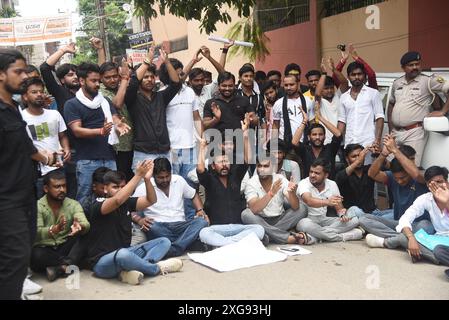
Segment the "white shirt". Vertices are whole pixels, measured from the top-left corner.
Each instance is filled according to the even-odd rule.
[[[398,226],[396,228],[396,232],[402,232],[403,228],[408,227],[412,229],[411,225],[414,221],[425,213],[427,210],[429,213],[432,225],[433,225],[437,235],[442,235],[449,236],[449,213],[440,210],[431,192],[429,192],[418,197],[410,207],[404,213],[399,220]]]
[[[64,120],[61,115],[57,110],[53,110],[43,109],[44,112],[40,115],[33,115],[26,109],[21,112],[23,119],[27,124],[27,132],[32,140],[34,145],[37,149],[58,152],[61,148],[59,140],[59,133],[63,132],[67,130]],[[44,175],[58,168],[52,167],[40,164],[41,173]]]
[[[177,94],[170,102],[167,107],[166,111],[168,134],[169,132],[170,144],[172,149],[188,149],[194,147],[194,125],[193,112],[198,110],[198,100],[193,90],[189,87],[183,85],[181,89]]]
[[[326,179],[324,188],[321,192],[316,188],[312,185],[308,177],[304,179],[299,183],[298,188],[297,194],[302,197],[303,194],[307,193],[311,193],[311,196],[315,198],[324,200],[332,197],[333,196],[340,195],[339,189],[336,183],[332,180]],[[326,216],[327,212],[327,206],[316,208],[311,207],[307,206],[309,216],[317,217]]]
[[[169,197],[161,190],[157,187],[153,177],[151,181],[154,187],[157,198],[157,202],[143,211],[146,217],[152,218],[157,222],[174,222],[185,221],[184,203],[184,199],[191,199],[195,196],[196,190],[189,186],[185,180],[180,176],[172,174],[169,191]],[[141,197],[146,195],[146,188],[143,182],[136,190],[133,197]]]
[[[204,86],[200,95],[196,96],[198,108],[201,118],[203,118],[204,108],[205,103],[209,100],[212,99],[213,95],[218,91],[218,85],[216,81]]]
[[[331,102],[330,102],[324,98],[321,99],[321,104],[320,108],[321,116],[325,119],[331,123],[337,128],[338,122],[338,114],[341,107],[340,98],[341,92],[338,90]],[[331,143],[333,135],[329,129],[325,127],[326,130],[325,145]],[[312,120],[315,118],[315,114],[313,108],[308,119]]]
[[[284,212],[284,200],[287,196],[287,190],[289,182],[285,177],[279,174],[273,174],[273,184],[276,180],[281,179],[282,181],[282,185],[281,189],[277,192],[267,205],[262,211],[261,215],[265,217],[276,217],[282,215]],[[260,198],[264,197],[267,193],[261,184],[260,180],[258,175],[255,175],[251,178],[250,178],[246,185],[245,192],[246,201],[248,202],[253,199]]]
[[[301,98],[299,97],[296,99],[288,99],[287,104],[287,108],[289,112],[289,116],[291,127],[292,133],[292,137],[303,121],[303,118],[301,110],[302,108]],[[279,138],[284,140],[284,122],[282,109],[283,103],[283,98],[279,98],[275,103],[273,107],[273,121],[280,121],[279,130]],[[305,98],[306,103],[307,107],[307,113],[310,113],[313,108],[313,102],[309,99]]]
[[[375,119],[384,118],[384,114],[382,102],[380,95],[378,91],[364,85],[361,90],[356,101],[352,98],[349,90],[342,95],[340,99],[341,103],[338,119],[337,120],[346,124],[345,147],[349,144],[360,144],[366,147],[372,144],[375,140]]]

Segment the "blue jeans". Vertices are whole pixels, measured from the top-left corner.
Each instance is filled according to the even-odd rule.
[[[171,161],[170,152],[157,154],[150,154],[138,151],[134,151],[132,166],[132,170],[133,170],[135,174],[136,168],[138,163],[143,161],[146,160],[155,160],[156,158],[163,157],[167,158],[170,162]]]
[[[196,148],[191,148],[189,149],[172,149],[171,153],[172,161],[172,168],[173,174],[179,175],[184,178],[189,185],[195,189],[199,186],[192,181],[188,177],[189,172],[190,172],[196,168],[197,159]],[[195,216],[195,209],[191,199],[184,199],[184,208],[186,220],[192,220]]]
[[[101,278],[116,278],[121,271],[126,271],[137,270],[149,276],[154,276],[160,273],[159,266],[155,263],[161,260],[166,255],[172,243],[166,238],[158,238],[132,247],[119,249],[103,256],[96,264],[93,269],[95,275]]]
[[[394,211],[393,209],[389,209],[383,210],[375,209],[371,214],[374,216],[382,217],[382,218],[390,220],[394,220]],[[351,218],[355,216],[359,218],[364,215],[367,214],[363,210],[356,206],[351,206],[347,211],[347,215],[350,219]]]
[[[212,246],[219,247],[234,243],[239,241],[251,233],[255,233],[260,241],[264,237],[265,231],[262,226],[253,224],[249,225],[235,224],[228,224],[224,225],[213,225],[202,229],[199,235],[201,242]]]
[[[113,160],[78,160],[76,163],[76,174],[78,186],[76,200],[81,203],[91,194],[92,186],[92,176],[95,170],[101,167],[106,167],[112,170],[116,170],[116,162]]]
[[[188,246],[198,239],[198,235],[203,228],[208,226],[207,221],[202,218],[196,218],[190,221],[168,222],[154,222],[147,234],[147,239],[153,239],[163,237],[168,238],[172,243],[167,255],[168,257],[182,255]]]

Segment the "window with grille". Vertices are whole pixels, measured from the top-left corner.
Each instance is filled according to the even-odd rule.
[[[309,0],[274,0],[272,1],[260,1],[256,9],[258,21],[260,26],[264,32],[281,28],[309,21],[310,19],[310,9]]]

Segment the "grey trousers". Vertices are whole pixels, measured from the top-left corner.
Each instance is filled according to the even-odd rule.
[[[282,244],[288,244],[288,238],[291,234],[288,230],[294,228],[300,220],[306,216],[305,209],[302,205],[298,210],[292,210],[292,209],[285,211],[282,215],[275,217],[263,217],[259,215],[254,214],[249,208],[245,209],[242,213],[241,218],[244,224],[256,224],[261,225],[264,229],[266,234],[269,238],[270,242]]]
[[[347,232],[355,228],[359,225],[359,221],[357,217],[353,217],[350,221],[346,222],[342,222],[339,217],[332,217],[323,216],[319,217],[309,217],[301,220],[297,225],[297,230],[304,232],[318,239],[330,242],[336,242],[343,241],[343,233]]]
[[[379,237],[385,238],[384,244],[386,248],[393,249],[401,247],[408,250],[408,238],[402,233],[398,233],[395,229],[398,224],[398,221],[390,220],[369,214],[366,214],[359,218],[360,224],[366,231]],[[416,232],[421,229],[425,229],[427,233],[435,233],[433,226],[430,221],[424,220],[412,224],[412,231]],[[436,264],[440,264],[432,251],[419,244],[422,256],[424,258]]]
[[[439,245],[435,247],[433,252],[436,258],[439,262],[441,264],[447,266],[449,266],[449,246],[448,246]]]

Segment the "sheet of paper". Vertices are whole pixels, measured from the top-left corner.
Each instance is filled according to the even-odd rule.
[[[283,253],[266,249],[264,246],[255,234],[252,233],[240,241],[205,253],[188,253],[189,258],[196,262],[204,265],[220,272],[224,272],[229,271],[277,262],[287,260],[287,255]]]
[[[307,255],[312,253],[311,251],[303,248],[298,245],[285,245],[287,246],[277,247],[277,248],[280,252],[284,253],[289,256],[302,255]]]

